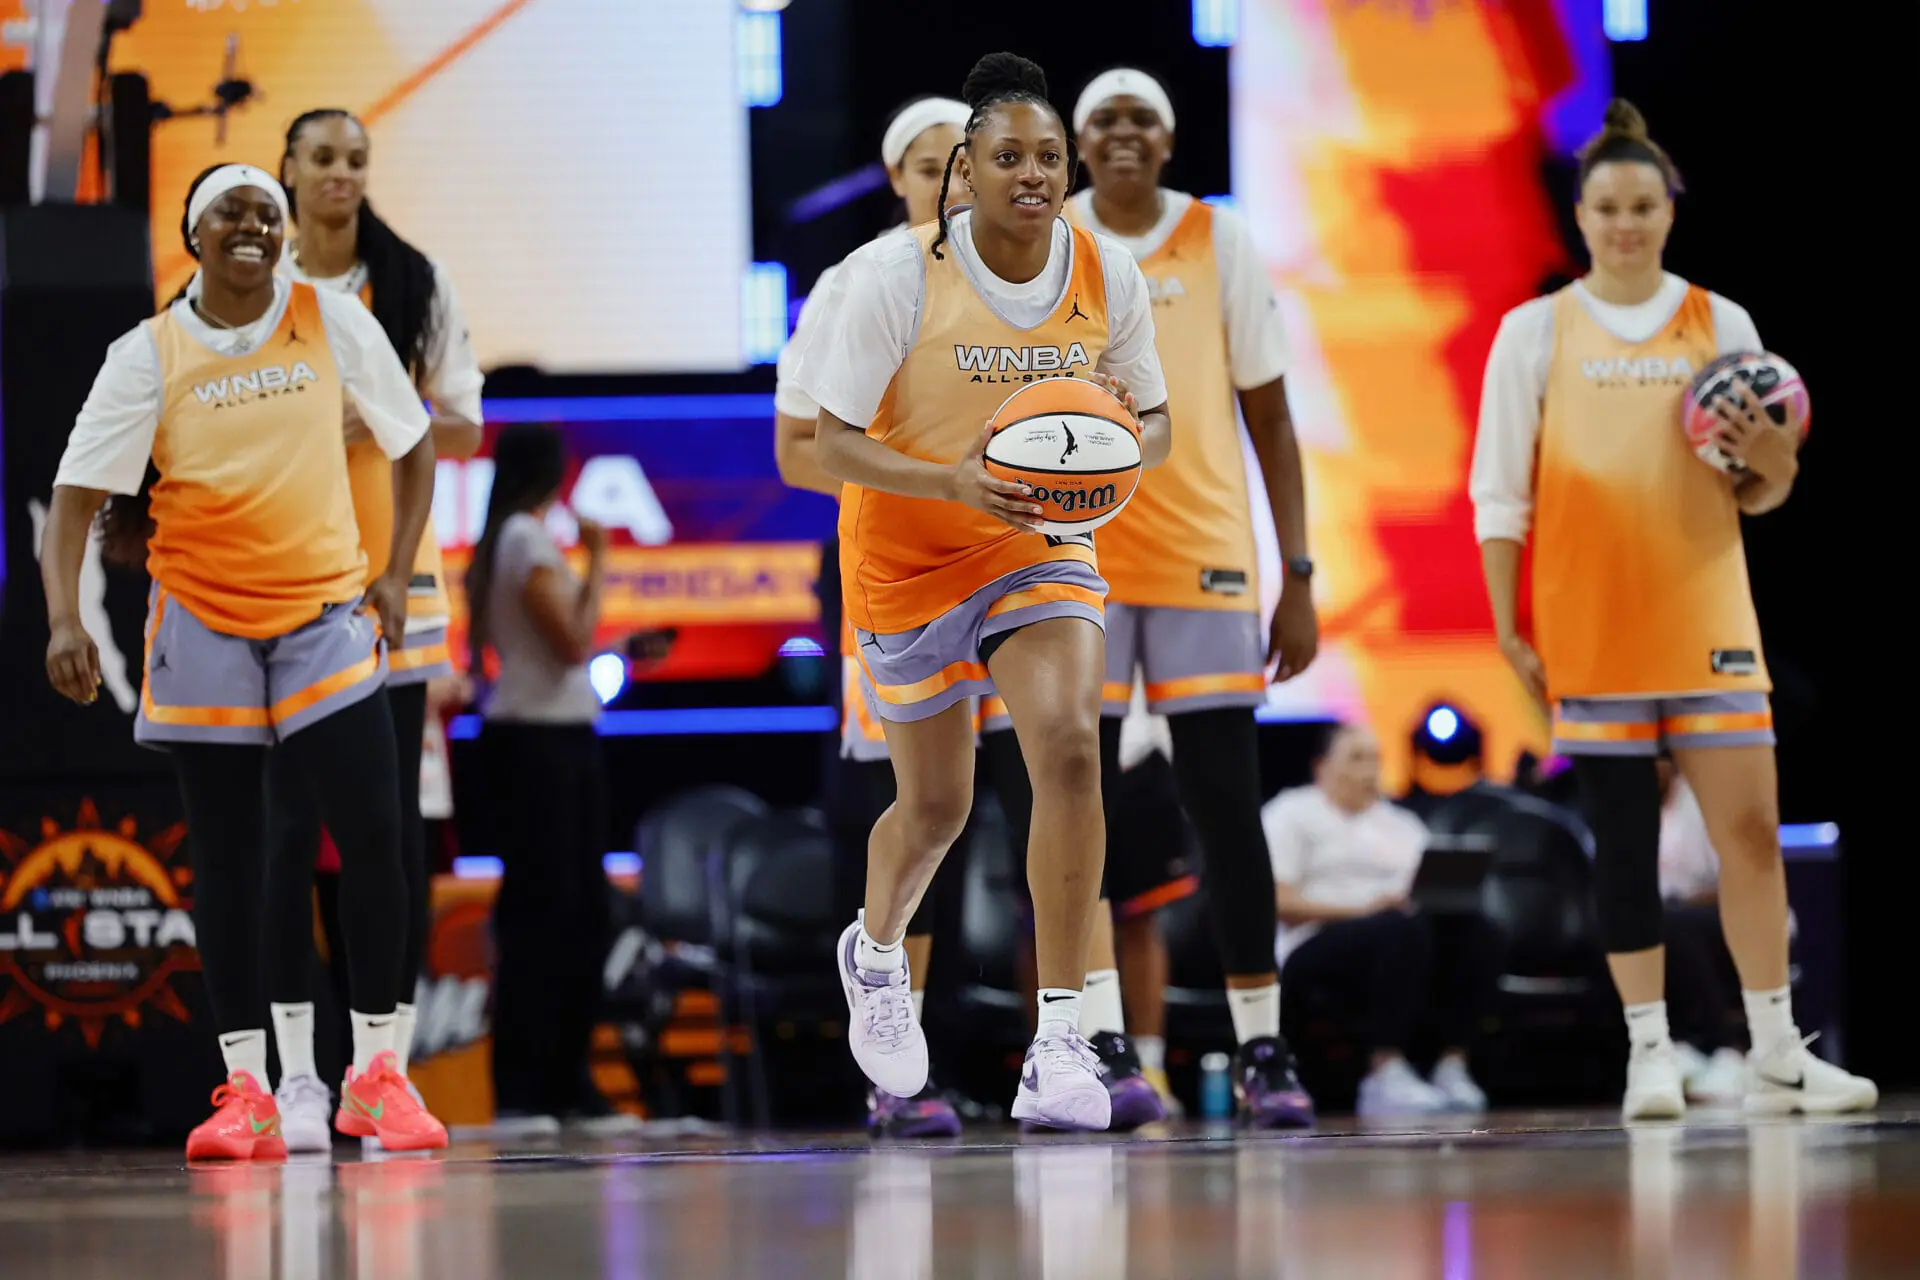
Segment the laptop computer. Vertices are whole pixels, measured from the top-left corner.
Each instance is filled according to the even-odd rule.
[[[1480,910],[1481,886],[1495,858],[1492,837],[1481,835],[1435,834],[1430,837],[1409,893],[1410,900],[1424,910],[1440,913],[1471,913]]]

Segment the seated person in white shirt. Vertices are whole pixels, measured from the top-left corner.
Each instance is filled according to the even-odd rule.
[[[1746,1093],[1746,1022],[1737,973],[1721,927],[1718,901],[1719,863],[1697,800],[1670,760],[1662,758],[1657,765],[1663,794],[1659,846],[1659,877],[1665,917],[1667,1002],[1687,1099],[1708,1104],[1740,1103]]]
[[[1380,796],[1378,741],[1364,726],[1334,727],[1314,763],[1314,784],[1284,791],[1266,805],[1262,816],[1274,872],[1280,929],[1276,951],[1284,990],[1329,989],[1366,1010],[1372,1068],[1359,1086],[1358,1111],[1364,1117],[1398,1117],[1485,1110],[1486,1097],[1469,1075],[1464,1046],[1499,973],[1497,936],[1487,922],[1472,918],[1447,919],[1464,936],[1438,951],[1434,944],[1435,923],[1407,899],[1428,839],[1421,820]],[[1429,1083],[1418,1075],[1404,1054],[1422,1011],[1430,1003],[1440,1012],[1443,1051]],[[1451,974],[1435,970],[1436,958],[1451,961]]]

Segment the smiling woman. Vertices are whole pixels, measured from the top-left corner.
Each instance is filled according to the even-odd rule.
[[[444,1146],[445,1130],[415,1102],[391,1052],[403,925],[392,720],[379,691],[387,669],[387,643],[404,639],[406,574],[368,578],[354,517],[341,429],[341,404],[352,403],[395,470],[390,564],[409,565],[429,513],[435,460],[425,414],[389,342],[361,307],[275,276],[288,208],[279,183],[253,166],[224,165],[202,173],[189,193],[181,232],[200,268],[176,302],[114,343],[76,422],[57,474],[41,560],[50,627],[47,674],[59,693],[86,705],[99,687],[98,650],[80,621],[77,592],[89,525],[107,498],[138,495],[151,462],[157,473],[149,515],[122,521],[127,542],[143,533],[152,580],[146,672],[134,739],[170,753],[193,835],[194,925],[229,1078],[215,1094],[216,1114],[188,1138],[189,1158],[273,1159],[287,1152],[266,1078],[260,987],[262,797],[267,746],[278,743],[318,801],[341,852],[356,1047],[339,1121],[344,1132],[378,1136],[394,1150]]]

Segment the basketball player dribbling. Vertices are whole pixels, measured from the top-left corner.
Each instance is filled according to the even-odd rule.
[[[1630,1050],[1623,1114],[1629,1120],[1681,1117],[1685,1109],[1681,1072],[1667,1023],[1658,856],[1660,809],[1657,756],[1666,751],[1695,794],[1720,863],[1719,900],[1725,936],[1740,976],[1751,1041],[1745,1104],[1751,1111],[1824,1113],[1871,1109],[1876,1086],[1812,1055],[1794,1023],[1789,982],[1789,930],[1769,689],[1739,519],[1773,510],[1787,499],[1797,473],[1798,434],[1775,427],[1746,390],[1718,405],[1722,447],[1740,466],[1729,476],[1696,459],[1679,424],[1692,375],[1723,353],[1764,351],[1747,311],[1662,269],[1680,177],[1632,105],[1617,100],[1580,156],[1577,220],[1593,261],[1583,280],[1507,313],[1489,355],[1470,487],[1487,584],[1501,649],[1532,696],[1552,706],[1554,752],[1571,757],[1594,828],[1596,901],[1609,965],[1625,1010]],[[1520,631],[1518,601],[1522,545],[1533,534],[1532,641]]]
[[[950,98],[926,97],[909,103],[895,113],[883,135],[881,156],[893,190],[903,201],[906,219],[895,231],[935,221],[947,161],[971,112],[966,104]],[[841,483],[821,470],[815,456],[814,439],[819,408],[793,380],[798,353],[814,334],[838,265],[823,270],[798,318],[792,338],[780,356],[775,394],[777,462],[787,484],[840,498]],[[838,793],[852,805],[848,826],[865,834],[891,801],[895,786],[883,731],[860,694],[851,630],[843,624],[839,629],[843,660],[843,708]],[[918,1095],[902,1099],[878,1089],[870,1090],[868,1128],[878,1135],[893,1137],[953,1136],[960,1132],[960,1117],[931,1078]],[[905,942],[916,1019],[922,1014],[927,968],[932,949],[933,894],[923,898],[908,924]]]
[[[1175,112],[1164,88],[1146,72],[1119,67],[1094,78],[1076,102],[1073,127],[1094,187],[1068,201],[1068,218],[1122,244],[1139,262],[1153,291],[1156,343],[1183,426],[1166,465],[1143,479],[1132,503],[1097,535],[1102,571],[1109,583],[1101,777],[1110,819],[1119,796],[1122,726],[1139,681],[1148,713],[1166,717],[1177,790],[1203,850],[1203,879],[1239,1051],[1234,1074],[1242,1119],[1259,1129],[1311,1125],[1314,1113],[1280,1032],[1275,888],[1260,817],[1262,800],[1255,709],[1266,700],[1268,661],[1281,681],[1304,672],[1318,651],[1301,464],[1284,388],[1290,355],[1270,281],[1247,228],[1234,214],[1160,185],[1173,149]],[[1159,990],[1126,990],[1142,1038],[1127,1037],[1114,936],[1104,901],[1089,967],[1083,1028],[1100,1054],[1115,1098],[1116,1128],[1161,1118],[1164,1004]],[[1106,885],[1129,950],[1164,949],[1151,913],[1194,891],[1177,842],[1156,847],[1110,821]],[[1262,635],[1254,516],[1244,466],[1242,414],[1260,466],[1285,560],[1282,594],[1270,628]],[[1005,760],[1007,734],[986,734],[990,761]],[[1134,962],[1127,972],[1152,981],[1166,964]]]
[[[280,171],[300,233],[283,254],[281,268],[289,278],[360,299],[373,312],[430,407],[435,456],[470,458],[480,445],[482,381],[458,299],[442,270],[376,215],[364,194],[370,146],[364,126],[342,109],[304,112],[289,127]],[[314,1065],[314,1015],[310,982],[314,867],[320,848],[321,821],[308,793],[288,775],[284,752],[269,753],[267,899],[272,926],[266,932],[267,988],[282,1074],[275,1094],[289,1151],[324,1151],[331,1147],[331,1098]],[[403,647],[390,651],[386,691],[395,728],[408,912],[395,1047],[398,1069],[406,1073],[414,1028],[414,997],[430,919],[425,827],[418,804],[429,680],[453,673],[446,641],[449,609],[438,541],[430,523],[423,532],[407,586],[408,625]],[[347,457],[356,518],[371,578],[386,570],[393,511],[391,465],[357,417],[349,412]],[[329,956],[339,964],[342,939],[333,938]]]
[[[840,966],[851,1010],[849,1043],[874,1085],[900,1097],[918,1093],[928,1077],[926,1041],[913,1015],[903,938],[907,921],[971,811],[975,731],[968,696],[998,691],[1023,742],[1035,799],[1029,877],[1035,912],[1038,1023],[1011,1114],[1068,1130],[1107,1128],[1111,1104],[1093,1052],[1079,1033],[1081,993],[1105,840],[1098,779],[1103,594],[1090,536],[1042,537],[1035,530],[1040,509],[1018,485],[989,478],[982,461],[988,421],[1012,388],[960,358],[974,348],[1028,359],[1039,349],[1067,374],[1100,379],[1140,413],[1144,463],[1154,467],[1168,454],[1171,432],[1145,280],[1127,253],[1059,217],[1070,175],[1071,142],[1037,65],[1007,53],[977,62],[962,95],[972,112],[948,173],[971,193],[970,208],[949,215],[944,188],[937,224],[885,237],[851,254],[831,287],[821,330],[800,354],[798,381],[821,407],[815,444],[822,469],[844,481],[840,530],[844,591],[869,709],[883,722],[899,795],[871,833],[865,910],[841,937]]]
[[[435,457],[426,414],[385,334],[360,305],[276,276],[289,207],[277,180],[253,166],[223,165],[204,172],[189,190],[181,232],[200,269],[176,302],[113,344],[71,435],[56,478],[42,565],[51,629],[47,666],[54,688],[81,704],[93,701],[99,683],[97,649],[77,617],[78,576],[91,521],[113,494],[103,527],[109,551],[124,559],[144,545],[153,582],[137,740],[171,754],[189,827],[196,938],[229,1078],[215,1093],[216,1114],[188,1137],[188,1158],[279,1159],[287,1152],[266,1080],[261,965],[263,783],[268,747],[277,746],[316,801],[341,853],[343,910],[351,975],[354,1062],[342,1087],[338,1128],[400,1151],[444,1147],[446,1130],[417,1103],[393,1052],[405,920],[392,720],[385,697],[386,635],[404,641],[407,576],[390,572],[369,580],[354,514],[341,426],[346,402],[395,466],[390,564],[411,565],[430,511]],[[147,507],[138,502],[150,459],[158,473]]]

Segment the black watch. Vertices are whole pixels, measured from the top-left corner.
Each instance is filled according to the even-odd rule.
[[[1309,580],[1314,575],[1314,562],[1310,557],[1304,556],[1288,557],[1284,562],[1285,573],[1287,577],[1302,580]]]

